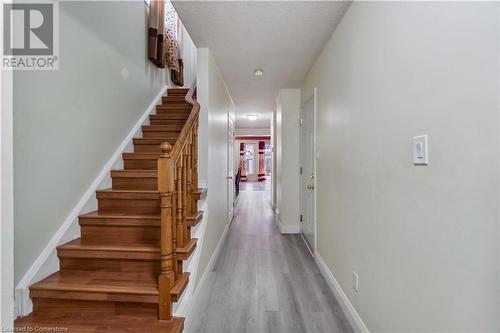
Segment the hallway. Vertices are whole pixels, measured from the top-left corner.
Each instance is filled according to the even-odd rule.
[[[281,235],[273,220],[272,210],[269,204],[270,191],[242,191],[240,195],[234,218],[226,240],[214,269],[210,272],[191,313],[187,318],[186,332],[298,332],[352,332],[348,322],[300,236],[296,235]]]

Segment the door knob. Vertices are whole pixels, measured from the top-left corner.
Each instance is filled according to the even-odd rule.
[[[228,180],[232,180],[234,178],[232,176],[228,176],[227,178]]]
[[[315,186],[311,184],[309,185],[307,185],[307,189],[312,190],[316,189],[315,188]]]

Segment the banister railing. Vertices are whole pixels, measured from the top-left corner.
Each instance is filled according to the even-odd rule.
[[[197,200],[194,194],[198,188],[198,175],[197,171],[198,161],[198,131],[200,104],[195,100],[196,88],[196,80],[185,96],[185,101],[193,106],[190,113],[173,147],[167,141],[161,144],[161,152],[158,162],[158,188],[161,199],[161,259],[159,281],[159,320],[168,320],[172,319],[172,305],[170,293],[182,271],[182,262],[177,259],[176,251],[183,248],[190,240],[190,232],[185,218],[197,212]]]
[[[171,157],[174,161],[178,160],[184,148],[187,143],[187,139],[196,126],[197,131],[200,107],[199,103],[193,98],[196,92],[196,81],[194,81],[191,88],[188,92],[185,97],[186,102],[192,105],[192,110],[177,140],[172,149]]]

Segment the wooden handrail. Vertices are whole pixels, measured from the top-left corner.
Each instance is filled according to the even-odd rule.
[[[196,81],[195,79],[192,85],[185,97],[186,102],[192,105],[192,110],[172,149],[171,158],[176,163],[185,145],[186,145],[188,136],[197,122],[200,110],[200,106],[198,102],[194,99],[194,95],[196,91]]]
[[[196,80],[184,98],[192,107],[190,114],[173,147],[167,142],[162,143],[160,147],[162,152],[158,161],[158,188],[161,199],[161,229],[160,246],[161,256],[159,282],[159,320],[168,320],[172,319],[172,302],[171,291],[182,273],[182,263],[178,257],[178,249],[182,249],[190,240],[190,233],[186,217],[197,213],[197,197],[195,193],[198,189],[198,174],[197,170],[198,162],[198,129],[200,106],[194,96],[196,92]]]

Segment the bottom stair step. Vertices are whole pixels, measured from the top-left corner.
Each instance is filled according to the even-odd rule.
[[[138,274],[132,273],[123,273],[96,271],[85,271],[70,270],[66,271],[60,271],[53,274],[30,287],[30,296],[36,300],[36,298],[65,299],[82,300],[127,302],[158,303],[158,294],[157,280],[153,278],[148,279]]]
[[[40,328],[46,328],[45,332],[95,333],[122,333],[126,332],[133,333],[181,333],[184,325],[184,318],[175,317],[168,321],[160,321],[154,316],[145,316],[142,314],[124,314],[117,312],[111,314],[95,312],[91,310],[77,313],[45,312],[35,312],[25,317],[20,318],[15,321],[15,326],[19,332],[30,332],[41,331]]]

